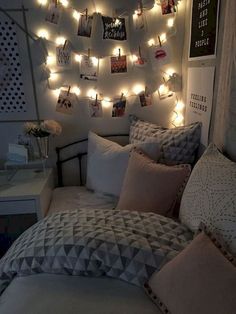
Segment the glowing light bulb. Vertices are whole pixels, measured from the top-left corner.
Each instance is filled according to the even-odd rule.
[[[48,31],[44,29],[40,29],[37,34],[38,36],[39,37],[44,38],[48,40],[49,38],[49,32]]]
[[[149,40],[148,43],[149,47],[153,46],[154,44],[155,46],[155,40],[153,38]]]
[[[82,55],[80,55],[76,54],[74,58],[76,62],[81,62],[82,58]]]
[[[121,23],[119,19],[118,18],[116,19],[114,24],[116,25],[114,26],[119,26]]]
[[[183,110],[185,106],[183,102],[179,101],[178,101],[175,108],[175,111],[180,112]]]
[[[121,90],[119,94],[122,95],[122,93],[124,97],[125,95],[125,98],[128,94],[128,90],[125,88],[121,89]]]
[[[118,47],[116,47],[115,49],[114,47],[113,54],[113,55],[117,56],[118,58],[118,56],[123,54],[123,52],[122,48]]]
[[[98,66],[99,62],[99,59],[95,57],[91,57],[92,62],[94,66]]]
[[[111,105],[111,99],[108,97],[104,97],[104,99],[102,101],[102,106],[105,108],[109,108]]]
[[[79,12],[75,10],[73,12],[73,18],[78,21],[79,21],[79,20],[81,16],[80,12]]]
[[[136,62],[138,59],[139,58],[135,55],[131,55],[130,58],[131,62]]]
[[[174,26],[174,18],[169,18],[167,22],[167,26],[171,28],[172,27]]]
[[[172,68],[170,68],[166,70],[166,74],[169,76],[172,76],[175,72],[176,71]]]
[[[56,45],[59,46],[64,45],[66,40],[64,37],[57,37],[55,43],[56,41]]]
[[[140,84],[136,84],[133,88],[133,92],[137,95],[141,93],[143,90],[144,92],[144,87]]]
[[[38,0],[37,2],[41,5],[45,6],[46,4],[47,6],[47,0]]]
[[[51,73],[50,75],[50,79],[51,81],[55,81],[58,80],[59,76],[57,73]]]
[[[89,98],[96,99],[96,95],[99,94],[95,91],[97,90],[91,89],[89,91],[88,89],[87,95]]]
[[[60,2],[64,7],[68,7],[69,5],[69,1],[67,0],[60,0]]]
[[[176,118],[174,120],[174,124],[177,126],[183,125],[182,124],[184,120],[184,116],[181,114],[177,114]]]
[[[54,55],[50,55],[48,56],[47,57],[47,62],[46,60],[47,65],[51,65],[56,63],[56,57]]]
[[[160,36],[160,40],[162,43],[166,42],[167,39],[166,34],[167,33],[162,33]]]
[[[161,86],[160,84],[159,90],[160,94],[167,94],[169,91],[169,89],[167,85],[163,84]]]
[[[74,86],[71,88],[71,92],[77,95],[78,97],[81,93],[81,91],[79,87],[78,86]]]

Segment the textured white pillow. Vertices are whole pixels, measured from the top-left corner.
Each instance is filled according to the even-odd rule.
[[[200,223],[202,222],[207,226],[209,230],[222,237],[228,246],[232,253],[236,253],[236,164],[228,159],[220,153],[214,144],[210,144],[206,151],[194,168],[183,194],[180,210],[180,218],[181,222],[189,227],[192,231],[196,231],[198,228]]]
[[[158,144],[154,143],[143,143],[135,145],[130,144],[125,146],[124,147],[118,144],[107,139],[101,137],[92,132],[89,132],[88,141],[88,149],[87,172],[87,178],[86,185],[88,189],[101,193],[115,196],[119,198],[128,163],[130,151],[135,147],[140,149],[144,152],[151,158],[158,161],[159,155],[159,148]]]

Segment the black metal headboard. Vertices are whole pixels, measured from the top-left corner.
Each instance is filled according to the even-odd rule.
[[[60,147],[56,147],[57,159],[57,166],[58,182],[58,186],[63,186],[63,171],[62,167],[65,163],[70,161],[74,159],[78,159],[79,160],[80,184],[82,184],[82,160],[85,155],[87,155],[87,152],[79,152],[69,157],[63,159],[61,156],[61,152],[69,147],[70,147],[84,143],[88,141],[87,137],[86,139],[83,139],[76,141],[70,143]],[[120,137],[127,137],[130,135],[126,134],[111,134],[107,135],[100,135],[105,138]]]

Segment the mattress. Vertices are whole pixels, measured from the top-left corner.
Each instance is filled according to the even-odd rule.
[[[118,200],[115,198],[87,190],[86,187],[73,186],[71,187],[66,187],[56,188],[53,192],[52,199],[48,213],[49,214],[56,212],[67,210],[73,211],[79,208],[88,209],[94,209],[92,208],[101,209],[114,209],[116,206]]]
[[[43,274],[39,274],[26,277],[16,277],[11,284],[4,292],[0,298],[0,313],[3,314],[58,314],[141,314],[159,314],[161,313],[151,300],[146,295],[142,289],[133,285],[124,282],[119,280],[104,277],[98,278],[90,278],[74,276],[55,275]]]

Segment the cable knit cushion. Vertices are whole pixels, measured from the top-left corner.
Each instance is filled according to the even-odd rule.
[[[223,238],[231,251],[231,252],[236,253],[236,163],[231,161],[221,154],[215,146],[211,144],[196,165],[193,170],[184,192],[181,203],[180,212],[180,218],[181,222],[189,227],[192,231],[196,231],[202,221],[208,228],[211,231]]]
[[[155,303],[162,309],[163,313],[180,314],[212,314],[235,313],[236,307],[236,300],[235,296],[236,288],[236,268],[221,252],[204,233],[201,233],[180,253],[171,261],[164,266],[159,272],[155,272],[149,281],[145,286],[146,291]]]
[[[185,165],[169,166],[158,164],[143,154],[136,151],[132,151],[125,176],[117,209],[123,210],[150,211],[163,215],[168,216],[172,215],[173,210],[177,200],[180,196],[190,174],[190,165]]]
[[[166,129],[162,127],[149,122],[143,121],[139,119],[135,116],[131,114],[130,119],[131,123],[130,128],[130,143],[135,144],[137,143],[149,141],[150,138],[155,138],[157,143],[161,146],[161,157],[159,162],[167,164],[179,164],[184,163],[193,164],[195,160],[196,154],[199,147],[201,135],[201,123],[197,122],[186,126],[177,127],[172,129]]]

